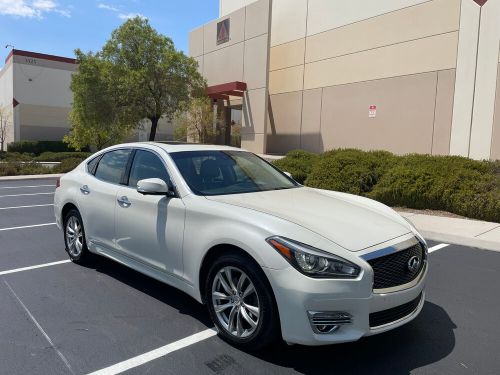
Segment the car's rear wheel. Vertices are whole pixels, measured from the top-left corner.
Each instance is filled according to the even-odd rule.
[[[205,292],[206,300],[211,317],[218,330],[221,337],[233,345],[252,350],[256,350],[271,344],[279,335],[279,320],[275,301],[265,275],[258,265],[250,259],[238,253],[231,253],[216,259],[210,268],[205,285]]]
[[[88,261],[90,257],[90,253],[87,248],[84,228],[82,219],[79,211],[75,209],[71,209],[66,215],[64,221],[64,235],[66,251],[73,262],[82,264]]]

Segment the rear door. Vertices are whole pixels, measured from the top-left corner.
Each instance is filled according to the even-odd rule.
[[[117,193],[125,176],[126,169],[131,153],[131,149],[118,149],[106,153],[99,159],[98,163],[82,181],[80,186],[79,203],[84,223],[87,238],[92,246],[103,247],[111,249],[115,248],[114,213]]]
[[[172,190],[173,186],[165,164],[160,155],[150,150],[138,149],[135,153],[126,187],[119,188],[117,195],[115,213],[115,223],[117,249],[124,254],[150,266],[169,273],[182,275],[182,246],[184,229],[185,207],[180,198],[163,195],[143,195],[137,192],[137,182],[142,179],[157,178],[163,179]]]

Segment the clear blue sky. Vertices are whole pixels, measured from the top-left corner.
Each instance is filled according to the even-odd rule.
[[[72,58],[74,49],[79,48],[85,51],[98,51],[109,37],[112,30],[118,27],[128,17],[138,14],[148,18],[152,26],[163,34],[172,38],[177,48],[187,52],[189,31],[209,21],[218,17],[219,0],[111,0],[107,1],[93,0],[0,0],[0,67],[4,65],[4,61],[10,49],[3,48],[7,44],[12,44],[18,49],[64,56]]]

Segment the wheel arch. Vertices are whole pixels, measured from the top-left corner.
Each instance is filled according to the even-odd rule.
[[[65,218],[67,214],[71,209],[76,209],[79,213],[79,210],[77,206],[73,203],[71,202],[67,202],[63,207],[61,211],[61,223],[64,225]]]
[[[218,257],[225,253],[231,252],[240,254],[247,258],[250,261],[257,267],[262,270],[265,280],[269,287],[273,296],[275,302],[276,304],[276,299],[270,282],[258,262],[250,253],[238,246],[225,243],[212,246],[205,254],[202,260],[199,273],[198,284],[201,299],[202,303],[206,303],[205,288],[205,284],[207,275],[211,265]]]

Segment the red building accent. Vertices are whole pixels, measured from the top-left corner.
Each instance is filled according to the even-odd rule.
[[[15,108],[19,103],[14,97],[13,100],[13,107]]]
[[[32,58],[36,58],[43,59],[51,61],[62,62],[72,64],[76,64],[76,59],[58,56],[52,55],[33,52],[14,49],[13,49],[5,59],[5,64],[13,55],[19,56],[23,56]]]
[[[482,7],[487,1],[488,0],[474,0],[478,5]]]
[[[244,97],[244,93],[247,89],[247,84],[244,82],[234,81],[236,82],[232,82],[218,85],[211,86],[207,88],[206,93],[211,99],[219,99],[228,100],[230,96]]]

